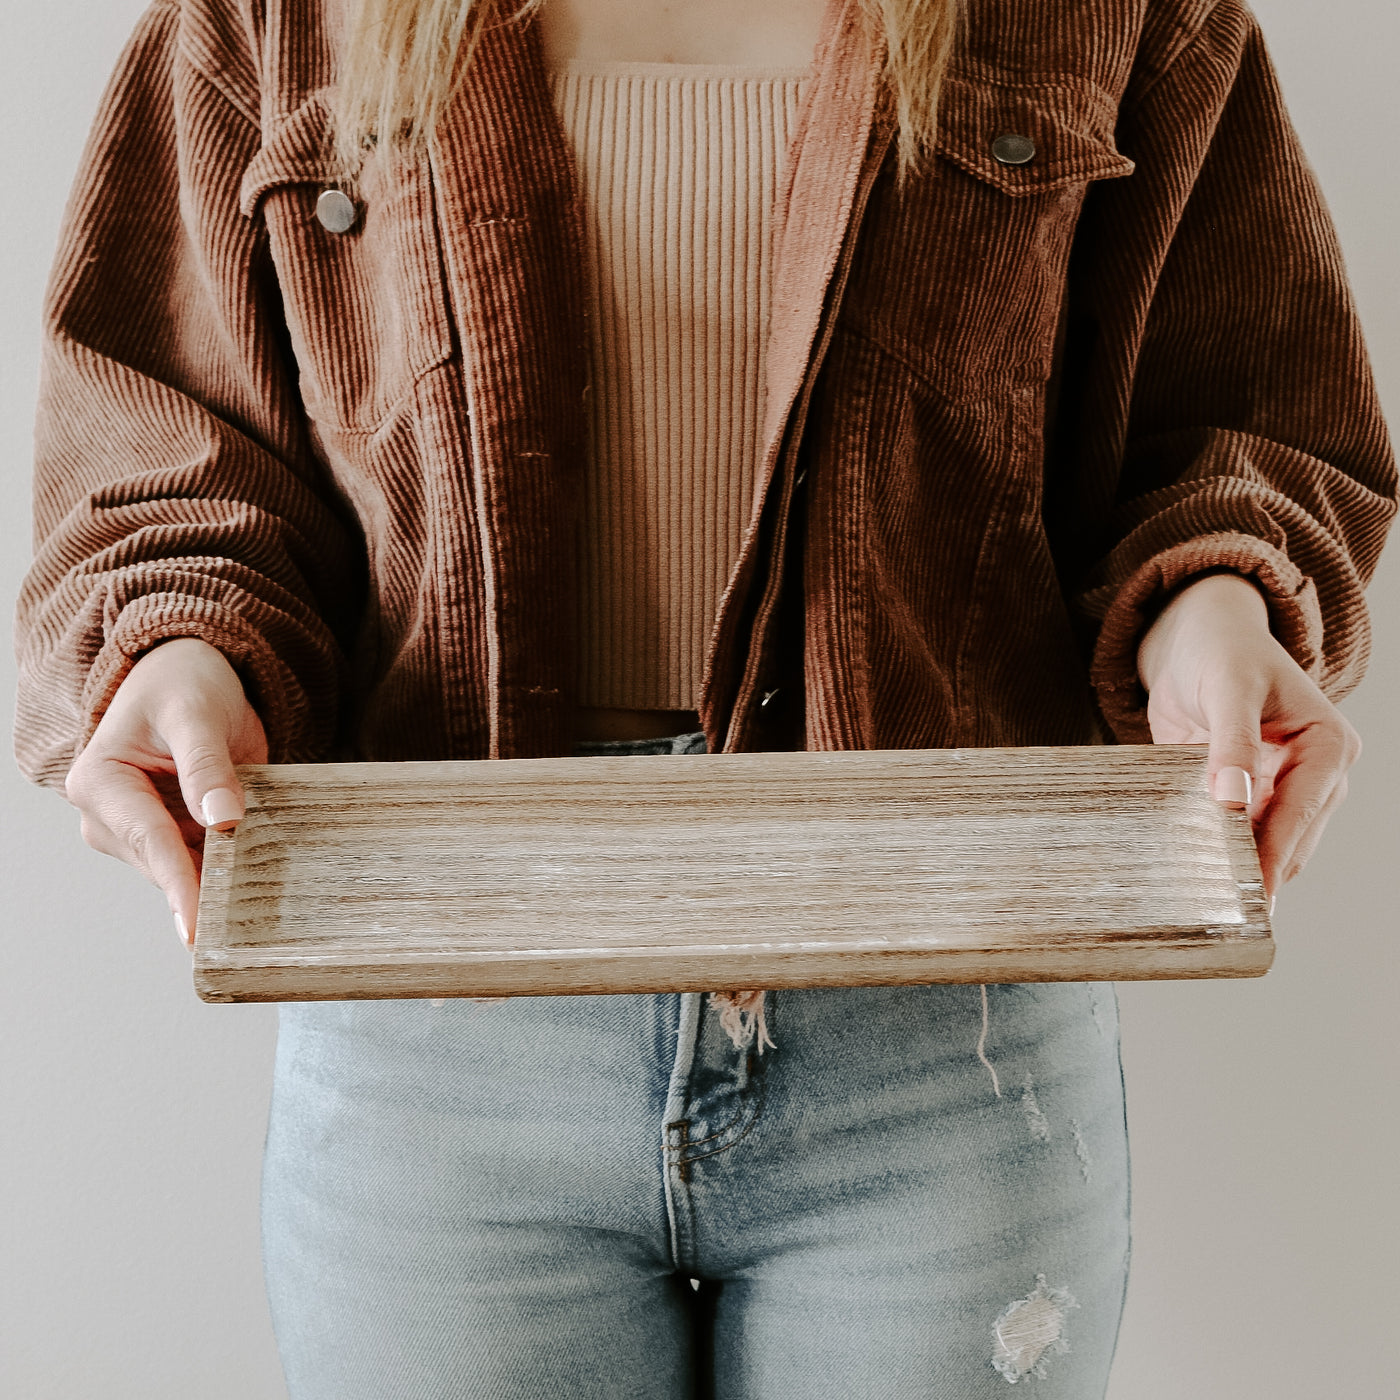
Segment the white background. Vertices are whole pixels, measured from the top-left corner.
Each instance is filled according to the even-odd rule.
[[[1397,1207],[1397,912],[1400,650],[1400,547],[1393,547],[1371,591],[1377,634],[1370,678],[1345,708],[1368,744],[1346,805],[1307,874],[1278,901],[1278,965],[1263,981],[1121,987],[1134,1171],[1135,1256],[1111,1400],[1309,1399],[1394,1393]],[[0,763],[3,853],[0,1158],[1,1395],[28,1400],[282,1400],[284,1395],[262,1293],[258,1251],[257,1184],[275,1020],[270,1007],[209,1007],[197,1002],[161,896],[127,869],[81,845],[74,812]],[[66,191],[102,86],[142,1],[5,0],[1,24],[0,469],[5,473],[0,554],[8,610],[29,555],[28,478],[40,296]],[[1400,12],[1393,0],[1256,0],[1292,111],[1336,218],[1392,423],[1400,420],[1400,117],[1396,105]],[[5,649],[3,688],[13,694],[13,665]]]

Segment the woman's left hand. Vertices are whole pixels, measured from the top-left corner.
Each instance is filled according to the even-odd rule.
[[[1234,574],[1209,575],[1187,586],[1169,602],[1144,636],[1138,651],[1138,672],[1149,696],[1148,717],[1154,743],[1209,743],[1208,776],[1214,798],[1235,808],[1247,807],[1253,822],[1266,891],[1270,895],[1299,873],[1315,849],[1329,817],[1347,794],[1347,772],[1361,751],[1360,739],[1350,724],[1270,633],[1265,599],[1250,581]]]

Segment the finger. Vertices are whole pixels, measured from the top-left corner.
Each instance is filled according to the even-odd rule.
[[[101,820],[85,813],[81,817],[80,829],[83,840],[92,849],[102,854],[121,859],[120,844],[115,837]]]
[[[1344,777],[1350,762],[1350,746],[1342,726],[1318,722],[1301,729],[1287,744],[1288,758],[1277,777],[1273,798],[1258,825],[1256,836],[1266,886],[1271,892],[1296,873],[1295,862],[1302,842],[1311,835],[1312,843],[1301,852],[1305,860],[1312,851],[1332,810],[1345,794]]]
[[[99,819],[84,813],[81,818],[81,835],[86,844],[95,851],[130,864],[127,848]],[[194,845],[189,834],[182,829],[182,835],[194,866],[197,881],[202,878],[203,836],[204,828],[198,827]],[[176,927],[177,935],[187,948],[192,946],[192,936],[186,920],[172,907],[172,917]]]
[[[1346,793],[1339,782],[1316,804],[1309,804],[1299,812],[1279,806],[1270,808],[1256,834],[1258,851],[1266,892],[1271,895],[1298,875],[1320,840],[1330,817]]]
[[[1280,885],[1288,883],[1300,874],[1317,849],[1330,818],[1346,799],[1349,787],[1347,778],[1342,775],[1318,816],[1305,830],[1291,853],[1284,857],[1279,880]]]
[[[86,767],[69,787],[83,815],[83,836],[89,845],[134,867],[164,893],[183,942],[191,946],[198,900],[198,868],[179,826],[158,794],[148,774],[129,763],[99,758]]]
[[[1287,748],[1269,739],[1266,728],[1264,741],[1261,745],[1259,767],[1255,772],[1252,787],[1253,803],[1250,809],[1256,823],[1260,821],[1273,799],[1274,790],[1279,775],[1289,760]]]
[[[1212,796],[1223,805],[1235,809],[1247,809],[1253,804],[1255,779],[1261,768],[1261,719],[1264,695],[1253,679],[1246,680],[1227,672],[1202,682],[1200,706],[1208,727],[1209,743],[1207,774]]]

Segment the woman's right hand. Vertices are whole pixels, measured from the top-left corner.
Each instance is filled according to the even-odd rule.
[[[159,645],[139,659],[122,682],[68,776],[64,792],[82,815],[82,835],[88,846],[132,865],[162,890],[168,900],[179,936],[188,948],[193,946],[205,829],[230,830],[244,814],[244,795],[233,765],[267,762],[268,746],[262,723],[249,703],[237,673],[219,650],[197,638],[178,638]]]

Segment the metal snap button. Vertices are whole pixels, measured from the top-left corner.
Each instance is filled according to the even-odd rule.
[[[1035,144],[1028,136],[1008,133],[997,136],[991,143],[991,150],[995,160],[1004,165],[1017,166],[1029,163],[1036,154]]]
[[[321,225],[330,232],[338,234],[345,233],[353,227],[358,217],[358,211],[354,202],[340,189],[327,189],[319,195],[316,206],[316,216]]]

